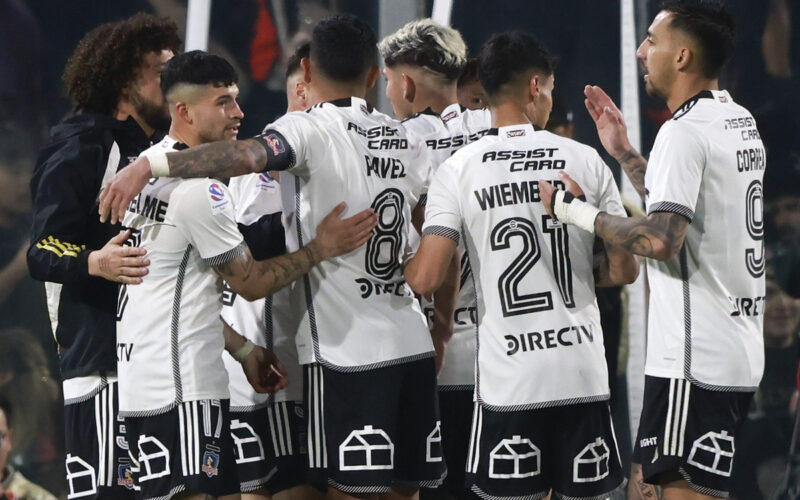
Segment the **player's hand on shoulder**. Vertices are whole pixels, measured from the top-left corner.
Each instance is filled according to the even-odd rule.
[[[348,253],[360,247],[368,241],[378,221],[378,216],[371,207],[345,219],[340,218],[348,206],[343,201],[333,209],[320,223],[317,227],[316,236],[309,245],[311,248],[317,262]]]
[[[627,135],[627,128],[622,113],[609,96],[600,87],[587,85],[584,90],[586,98],[584,102],[597,128],[600,140],[607,152],[613,157],[618,159],[628,152],[631,148]]]
[[[100,249],[90,252],[88,259],[88,269],[90,275],[100,277],[110,281],[126,284],[138,284],[142,282],[142,277],[148,273],[149,260],[146,256],[146,249],[130,246],[124,246],[125,241],[131,236],[131,230],[122,231],[111,239]]]
[[[256,345],[253,349],[241,362],[243,370],[248,381],[255,391],[259,393],[274,393],[287,387],[289,383],[286,370],[272,351],[268,350],[263,347]]]
[[[98,212],[102,223],[109,220],[113,225],[122,219],[132,199],[142,191],[151,177],[150,161],[142,155],[137,160],[118,171],[102,192]]]

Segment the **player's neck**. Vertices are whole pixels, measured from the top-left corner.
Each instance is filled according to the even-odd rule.
[[[671,113],[675,113],[679,107],[683,105],[688,100],[699,93],[705,90],[719,90],[719,86],[718,79],[712,79],[695,76],[686,75],[685,77],[676,80],[672,90],[666,101],[667,106]]]
[[[524,111],[517,103],[508,100],[498,104],[490,106],[492,121],[492,127],[497,128],[525,124],[533,124]]]
[[[458,102],[457,95],[457,86],[454,84],[437,89],[427,89],[417,88],[417,94],[412,105],[412,114],[420,113],[428,108],[440,116],[447,107]]]
[[[175,139],[179,142],[185,144],[190,147],[193,147],[202,143],[194,133],[189,130],[186,130],[179,126],[176,126],[176,122],[174,120],[170,128],[168,134],[171,138]]]
[[[310,91],[310,101],[318,103],[322,102],[326,102],[353,97],[357,97],[365,99],[367,89],[360,83],[351,83],[327,82],[323,85],[314,86]]]

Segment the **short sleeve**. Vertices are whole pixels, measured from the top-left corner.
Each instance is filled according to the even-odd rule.
[[[306,112],[293,112],[285,115],[266,127],[262,133],[254,138],[262,144],[267,152],[268,161],[265,170],[288,171],[301,177],[310,174],[307,159],[310,145],[315,140],[316,128]]]
[[[234,259],[245,252],[245,246],[234,217],[235,211],[231,194],[222,182],[211,179],[204,179],[190,184],[182,194],[172,215],[173,221],[198,252],[205,263],[210,266],[218,266]]]
[[[427,194],[427,198],[425,214],[425,221],[423,228],[422,235],[434,234],[450,238],[458,244],[462,222],[460,206],[457,194],[458,185],[455,170],[446,162],[436,171]]]
[[[664,125],[659,133],[648,164],[645,182],[647,197],[647,213],[662,212],[671,212],[685,216],[690,222],[693,218],[707,155],[705,139],[702,135],[674,120]]]

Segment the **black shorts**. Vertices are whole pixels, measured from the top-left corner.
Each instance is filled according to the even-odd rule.
[[[472,497],[465,485],[465,467],[470,436],[470,431],[474,406],[473,399],[474,389],[444,390],[440,388],[438,392],[441,418],[443,451],[448,471],[444,486],[449,493],[456,498]]]
[[[680,474],[689,484],[692,489],[703,494],[719,497],[727,497],[730,489],[730,478],[735,448],[735,438],[746,416],[753,392],[728,392],[708,390],[699,387],[686,380],[646,376],[645,381],[643,409],[633,456],[633,461],[642,465],[644,481],[658,485],[663,474]]]
[[[484,499],[524,498],[537,499],[545,497],[551,489],[561,498],[580,499],[605,498],[625,485],[625,478],[621,466],[608,403],[602,401],[523,411],[497,412],[486,409],[476,402],[467,465],[467,480],[475,494]]]
[[[169,411],[155,416],[126,417],[129,452],[133,459],[132,474],[139,499],[169,498],[182,491],[202,492],[215,497],[240,492],[229,423],[229,400],[203,400],[182,403]]]
[[[360,372],[338,372],[318,364],[305,365],[304,376],[308,438],[309,479],[311,484],[321,489],[330,486],[338,490],[353,494],[388,492],[395,483],[425,487],[435,487],[441,484],[446,471],[442,452],[441,431],[438,413],[435,367],[433,357]]]
[[[66,458],[65,463],[69,498],[94,499],[119,499],[134,498],[134,488],[130,476],[131,463],[127,453],[124,421],[118,417],[118,382],[111,382],[106,384],[94,395],[82,401],[66,404],[64,409],[65,439]]]
[[[301,402],[290,401],[274,403],[251,411],[231,412],[231,431],[241,492],[246,493],[262,489],[268,490],[271,495],[305,483],[306,459],[306,440],[302,406]]]

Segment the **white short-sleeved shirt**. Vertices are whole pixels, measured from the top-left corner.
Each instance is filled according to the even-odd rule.
[[[419,202],[430,167],[425,147],[410,139],[401,123],[375,110],[362,99],[352,97],[316,105],[304,112],[289,113],[267,127],[261,139],[276,153],[293,159],[281,177],[287,251],[294,251],[307,244],[315,235],[317,225],[340,202],[347,201],[345,218],[371,206],[379,213],[380,222],[369,242],[353,252],[321,263],[303,278],[288,286],[289,308],[273,308],[273,317],[290,331],[295,331],[299,358],[302,364],[318,362],[338,371],[359,371],[433,356],[433,347],[419,304],[404,280],[401,268],[409,239],[411,209]]]
[[[293,332],[286,331],[274,321],[272,312],[274,307],[287,307],[288,299],[283,289],[270,296],[250,302],[226,287],[223,298],[222,318],[236,331],[251,341],[274,352],[286,369],[290,383],[286,388],[271,395],[257,393],[248,382],[240,365],[228,352],[222,354],[229,377],[230,403],[233,411],[243,411],[260,407],[266,405],[271,399],[276,402],[302,400],[302,372],[299,366]],[[281,209],[281,200],[278,181],[265,172],[232,178],[229,185],[229,189],[235,203],[237,223],[247,226],[257,223],[264,215],[279,213]],[[264,234],[264,238],[275,236]]]
[[[150,261],[149,272],[138,286],[121,286],[118,309],[118,366],[120,413],[124,416],[146,416],[162,413],[185,401],[228,398],[228,380],[222,359],[224,340],[219,315],[222,307],[220,290],[222,281],[212,268],[240,256],[246,250],[234,219],[234,206],[227,188],[221,181],[206,178],[189,180],[162,178],[152,180],[131,203],[122,223],[133,231],[132,244],[146,249]],[[182,146],[169,136],[150,149],[175,150]]]
[[[765,287],[764,274],[765,258],[763,240],[763,178],[766,156],[754,119],[748,111],[734,102],[727,91],[704,91],[688,101],[660,129],[650,156],[645,178],[647,212],[674,212],[690,219],[683,246],[678,255],[668,261],[647,260],[650,289],[646,374],[660,377],[685,378],[707,389],[753,391],[758,387],[764,366],[763,323]]]
[[[402,122],[411,132],[421,137],[429,151],[434,171],[455,152],[470,143],[476,141],[486,134],[491,127],[491,116],[488,109],[468,110],[455,103],[444,109],[440,117],[429,109]],[[447,347],[446,361],[438,376],[438,383],[440,390],[447,390],[473,388],[475,376],[475,361],[477,314],[475,307],[474,289],[470,266],[463,247],[463,242],[459,242],[458,251],[461,261],[460,291],[455,306],[453,335]],[[421,301],[429,326],[433,325],[434,309],[432,302],[422,297]]]
[[[463,234],[474,280],[478,325],[476,396],[483,405],[501,411],[539,408],[608,399],[609,392],[600,318],[594,291],[593,264],[593,235],[574,226],[565,226],[549,217],[539,199],[537,180],[547,180],[559,184],[558,172],[564,170],[581,185],[589,202],[614,215],[625,215],[612,173],[592,148],[527,125],[519,125],[494,129],[482,139],[459,150],[439,168],[429,189],[423,234],[437,234],[458,240]]]

